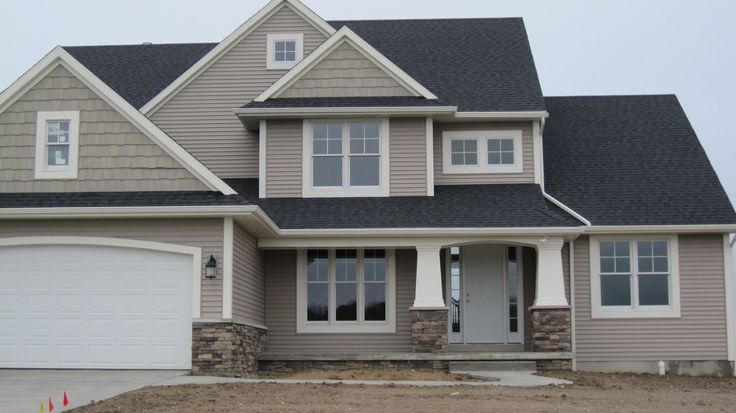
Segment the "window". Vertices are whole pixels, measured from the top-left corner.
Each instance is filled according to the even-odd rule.
[[[35,175],[35,179],[75,179],[77,175],[79,128],[79,112],[37,112]]]
[[[297,281],[298,285],[297,313],[299,320],[297,328],[298,333],[361,332],[395,332],[394,304],[395,300],[394,283],[393,251],[381,249],[310,249],[298,251]]]
[[[593,304],[592,313],[593,318],[658,317],[680,317],[680,311],[677,236],[660,237],[608,238],[591,239],[591,263],[592,273],[591,291]]]
[[[388,142],[387,121],[317,121],[305,122],[304,133],[307,137],[304,141],[304,197],[357,196],[388,196]]]
[[[276,33],[267,35],[267,69],[274,70],[286,70],[290,69],[303,59],[303,33]]]
[[[523,173],[522,154],[522,132],[518,131],[448,131],[443,133],[443,173],[450,174],[505,173]]]

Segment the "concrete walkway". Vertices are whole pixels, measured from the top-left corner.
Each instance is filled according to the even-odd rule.
[[[189,371],[135,371],[95,370],[8,370],[0,369],[0,412],[7,413],[19,413],[38,412],[42,401],[45,406],[45,411],[48,412],[48,398],[51,397],[55,407],[54,412],[62,410],[63,392],[67,392],[70,404],[67,409],[82,406],[94,401],[104,400],[126,392],[150,385],[156,385],[179,376],[186,375]]]

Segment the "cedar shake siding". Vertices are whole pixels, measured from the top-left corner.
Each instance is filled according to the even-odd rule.
[[[280,8],[258,27],[208,67],[149,117],[166,132],[208,168],[221,178],[258,178],[258,132],[247,131],[232,111],[253,99],[285,74],[286,70],[266,70],[267,50],[266,38],[268,33],[304,33],[304,57],[326,40],[325,36],[286,5]]]
[[[343,42],[289,87],[275,97],[281,98],[352,97],[397,96],[413,96],[411,93],[361,52],[357,50],[347,42]]]
[[[340,353],[407,352],[411,351],[411,319],[409,311],[414,299],[416,264],[416,252],[412,250],[396,250],[396,333],[344,334],[296,334],[296,270],[297,254],[295,250],[267,250],[265,254],[266,278],[266,323],[268,327],[266,351],[272,353]]]
[[[576,240],[574,245],[575,263],[575,278],[576,356],[578,361],[646,361],[669,360],[723,360],[727,359],[726,310],[723,259],[723,239],[720,235],[679,235],[680,286],[681,294],[681,318],[627,319],[590,319],[590,284],[589,237],[582,237]]]
[[[264,303],[265,289],[263,252],[257,248],[257,240],[235,222],[233,228],[233,316],[236,321],[242,321],[260,326],[265,325],[265,310]]]
[[[463,123],[435,123],[434,128],[434,180],[436,185],[477,184],[507,184],[534,183],[534,157],[532,127],[532,122],[465,122]],[[442,140],[443,132],[450,131],[476,131],[479,130],[522,130],[522,155],[523,173],[504,173],[454,174],[443,174],[443,157]],[[479,160],[484,158],[486,154],[478,154]]]
[[[206,186],[114,109],[63,66],[59,65],[0,114],[0,136],[4,137],[0,143],[0,192],[86,192],[119,191],[182,191],[209,190]],[[80,111],[78,166],[78,179],[51,180],[35,179],[35,156],[37,113],[44,111]]]
[[[97,220],[44,220],[0,221],[0,237],[67,236],[119,238],[159,242],[197,247],[202,249],[203,267],[211,255],[214,255],[218,263],[222,263],[223,251],[223,227],[224,223],[222,219],[99,219]],[[206,319],[222,319],[222,266],[218,265],[217,279],[204,279],[204,268],[200,268],[202,272],[201,287],[201,318]]]

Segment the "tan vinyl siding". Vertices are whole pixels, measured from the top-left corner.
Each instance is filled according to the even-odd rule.
[[[234,223],[233,240],[233,313],[234,319],[265,326],[265,306],[264,295],[265,289],[263,252],[257,246],[257,240],[245,230],[238,225]]]
[[[266,37],[268,33],[304,33],[304,56],[308,55],[327,38],[288,6],[284,6],[199,75],[152,115],[151,119],[214,173],[223,178],[258,178],[258,134],[246,130],[232,110],[247,103],[284,75],[287,70],[266,70]]]
[[[209,190],[206,186],[96,94],[60,64],[0,114],[0,192],[64,192]],[[35,156],[37,115],[39,111],[80,111],[78,174],[78,179],[52,180],[35,180]]]
[[[575,260],[576,354],[579,361],[726,360],[727,354],[726,319],[722,235],[679,235],[679,248],[681,305],[681,319],[590,319],[590,282],[589,237],[582,237],[575,241]]]
[[[98,220],[78,220],[0,221],[0,237],[55,236],[76,236],[121,238],[159,242],[197,247],[202,248],[203,263],[207,262],[211,253],[215,256],[218,263],[222,263],[223,239],[223,219],[100,219]],[[222,315],[222,277],[221,266],[219,264],[217,278],[213,280],[206,280],[202,271],[202,287],[201,314],[202,318],[220,319]]]
[[[390,352],[411,352],[411,321],[408,308],[413,304],[415,284],[416,260],[416,252],[412,250],[396,250],[396,333],[360,334],[296,334],[296,250],[270,250],[265,252],[266,270],[266,323],[268,330],[267,352],[276,353],[331,353]]]
[[[532,122],[468,122],[466,123],[436,123],[434,127],[434,179],[436,185],[475,184],[516,183],[534,183],[534,161],[532,127]],[[462,131],[465,130],[522,130],[523,173],[483,174],[443,174],[442,133],[446,131]],[[479,160],[484,159],[485,154],[479,154]]]
[[[413,96],[410,92],[381,68],[347,42],[343,42],[285,90],[274,97],[287,98],[316,97],[343,97],[400,96]]]
[[[427,163],[426,148],[427,144],[426,131],[426,119],[391,119],[390,124],[390,196],[427,196]]]
[[[303,129],[301,120],[269,120],[267,125],[266,152],[266,197],[302,197],[302,171]]]

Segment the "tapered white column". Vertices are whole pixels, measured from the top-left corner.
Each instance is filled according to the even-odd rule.
[[[417,246],[417,255],[415,299],[413,305],[413,309],[431,309],[444,308],[445,305],[442,293],[442,285],[440,255],[441,246]]]
[[[537,253],[538,251],[537,268],[536,296],[535,298],[534,307],[545,308],[557,308],[569,306],[565,293],[562,257],[562,248],[564,244],[564,240],[560,237],[549,237],[537,243]]]

